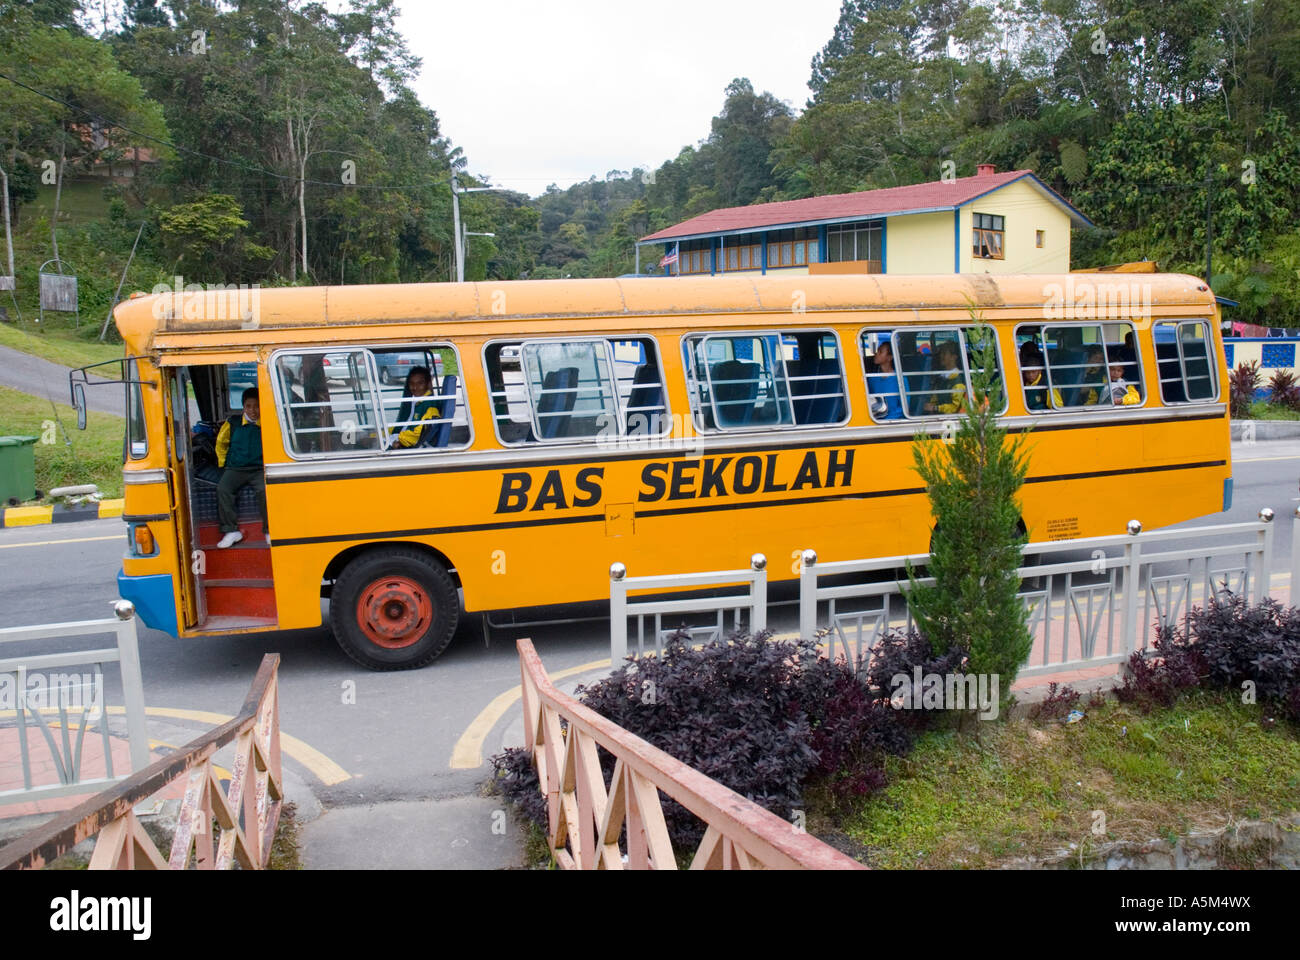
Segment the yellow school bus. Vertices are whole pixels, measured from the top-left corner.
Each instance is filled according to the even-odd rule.
[[[217,297],[181,292],[134,296],[114,311],[125,345],[129,411],[125,469],[128,546],[119,585],[148,625],[182,637],[320,626],[326,597],[330,627],[347,654],[374,670],[421,666],[447,648],[462,612],[607,599],[610,563],[622,562],[633,575],[734,569],[763,552],[773,579],[794,579],[805,547],[826,561],[926,551],[933,524],[910,450],[916,433],[952,431],[970,387],[972,354],[983,338],[992,337],[1004,386],[1002,420],[1009,432],[1031,431],[1031,469],[1022,493],[1023,523],[1034,541],[1115,533],[1134,515],[1155,527],[1226,509],[1231,493],[1227,383],[1215,297],[1191,276],[868,276],[786,278],[652,278],[270,289],[250,292],[230,311]],[[254,485],[239,492],[239,544],[219,550],[211,435],[241,406],[240,376],[258,388],[268,530],[263,529]]]

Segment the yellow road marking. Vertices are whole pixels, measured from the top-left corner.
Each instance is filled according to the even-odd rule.
[[[332,785],[351,779],[351,775],[331,759],[303,741],[280,730],[281,751],[305,767],[326,785]],[[231,716],[205,711],[159,707],[145,707],[146,715],[188,720],[212,726],[217,726],[232,720]],[[125,708],[120,706],[108,706],[107,714],[119,716],[125,715]],[[12,710],[0,711],[0,718],[12,718],[17,714]],[[54,708],[45,708],[41,712],[54,712]]]
[[[454,746],[450,765],[452,769],[473,769],[482,765],[482,745],[487,735],[500,719],[522,696],[522,687],[518,685],[497,696],[479,713],[462,734]],[[601,668],[608,668],[612,665],[609,657],[548,674],[553,681]]]
[[[71,538],[7,544],[0,544],[0,549],[58,544],[112,540],[124,540],[124,535],[120,533],[115,535],[91,537]]]

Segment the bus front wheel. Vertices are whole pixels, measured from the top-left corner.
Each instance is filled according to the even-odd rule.
[[[427,665],[444,652],[455,633],[459,615],[459,601],[455,584],[445,568],[436,560],[416,549],[396,547],[364,554],[348,564],[335,583],[330,602],[331,628],[338,643],[352,659],[371,670],[413,669]]]

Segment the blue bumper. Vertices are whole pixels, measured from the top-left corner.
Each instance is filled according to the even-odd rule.
[[[178,637],[175,597],[171,575],[128,576],[119,570],[118,583],[120,596],[134,604],[139,617],[148,627],[166,632],[173,637]]]

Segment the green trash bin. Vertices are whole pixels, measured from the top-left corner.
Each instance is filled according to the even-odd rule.
[[[20,503],[35,498],[35,479],[34,446],[38,438],[31,436],[0,436],[0,505]]]

